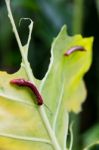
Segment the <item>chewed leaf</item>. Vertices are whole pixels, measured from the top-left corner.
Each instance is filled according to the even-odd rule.
[[[50,116],[48,111],[46,111],[50,120],[50,122],[52,126],[55,131],[59,141],[61,145],[64,145],[64,142],[61,137],[64,136],[63,127],[62,127],[65,122],[64,115],[65,117],[65,111],[67,110],[68,112],[72,111],[76,113],[77,113],[81,110],[81,106],[84,101],[86,97],[86,91],[85,86],[83,81],[83,77],[88,70],[91,64],[92,56],[92,48],[93,38],[84,38],[80,35],[70,36],[68,36],[66,29],[66,25],[65,27],[64,25],[59,34],[54,40],[52,45],[51,54],[51,60],[48,71],[45,76],[40,86],[40,89],[44,99],[44,101],[51,110],[53,114],[54,115]],[[63,55],[70,49],[75,46],[79,46],[80,48],[84,47],[82,48],[86,51],[76,51],[67,57]]]
[[[27,42],[24,46],[23,48],[26,56],[28,55],[28,51],[31,38],[31,36],[33,28],[33,21],[29,18],[21,18],[19,24],[20,26],[21,21],[26,20],[26,21],[29,20],[30,21],[30,25],[28,26],[29,30],[29,33]]]
[[[10,80],[14,78],[19,78],[23,77],[25,80],[29,80],[28,79],[27,75],[23,67],[21,67],[19,71],[14,74],[8,74],[5,72],[0,72],[0,149],[15,150],[32,150],[34,146],[35,148],[35,150],[39,150],[39,146],[41,146],[41,150],[45,150],[48,148],[50,149],[48,150],[52,150],[47,132],[44,125],[39,113],[36,102],[36,96],[28,88],[24,87],[19,87],[10,84]]]
[[[14,74],[8,74],[5,72],[0,72],[0,149],[9,150],[60,150],[66,149],[66,143],[68,132],[69,121],[69,117],[68,113],[71,111],[78,113],[81,109],[81,105],[85,98],[86,94],[85,86],[83,80],[83,76],[88,70],[90,66],[91,62],[91,51],[93,38],[83,38],[79,35],[71,37],[67,35],[66,31],[66,27],[64,26],[58,36],[54,40],[51,51],[52,56],[48,71],[45,76],[43,80],[39,82],[33,77],[30,66],[28,65],[27,54],[22,63],[20,70]],[[74,45],[83,47],[87,50],[84,52],[76,51],[67,57],[63,54],[71,48],[76,46]],[[43,100],[41,102],[41,94]],[[46,105],[49,109],[45,108]],[[35,82],[29,82],[33,80]],[[24,50],[24,47],[21,49]],[[42,105],[44,101],[44,105]]]
[[[40,87],[44,97],[45,97],[45,101],[53,110],[51,111],[55,111],[57,107],[58,102],[61,92],[62,86],[64,89],[62,100],[62,102],[66,107],[66,109],[70,111],[79,112],[81,109],[81,105],[85,98],[86,94],[85,85],[84,87],[83,77],[84,75],[88,70],[91,64],[92,54],[92,46],[93,38],[84,38],[80,35],[77,35],[72,37],[67,35],[66,31],[66,27],[64,26],[56,39],[54,39],[54,41],[52,45],[52,55],[51,64],[47,73],[41,84],[41,87]],[[76,47],[75,50],[75,53],[74,53],[68,57],[65,57],[64,55],[71,47],[75,47],[77,44],[82,51],[80,51],[76,51]],[[83,52],[81,52],[84,50],[86,50]],[[82,50],[81,48],[83,48],[84,49]]]

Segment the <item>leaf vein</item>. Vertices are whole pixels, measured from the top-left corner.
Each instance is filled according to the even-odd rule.
[[[53,124],[53,130],[55,131],[57,120],[60,108],[62,100],[64,90],[64,86],[62,86],[59,98],[58,105],[56,110],[54,119]]]
[[[0,136],[3,137],[5,137],[14,139],[27,141],[36,142],[40,142],[48,144],[52,144],[51,143],[49,140],[41,138],[33,137],[21,136],[10,134],[3,134],[5,133],[1,134],[0,132]]]

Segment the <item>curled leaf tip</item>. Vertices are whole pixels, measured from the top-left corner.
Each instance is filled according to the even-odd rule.
[[[38,105],[42,105],[43,104],[43,100],[42,97],[37,88],[34,84],[29,81],[27,81],[24,79],[14,79],[10,81],[11,84],[15,84],[19,86],[22,86],[30,88],[35,95],[37,99],[37,103]]]
[[[73,53],[77,51],[86,51],[86,49],[82,46],[76,46],[74,47],[73,47],[68,50],[64,53],[64,56],[68,56]]]

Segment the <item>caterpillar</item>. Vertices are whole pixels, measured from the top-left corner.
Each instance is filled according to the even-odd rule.
[[[42,105],[43,103],[43,99],[37,88],[34,84],[29,81],[27,81],[24,79],[14,79],[10,81],[11,84],[15,84],[19,86],[22,86],[30,88],[37,98],[37,103],[38,105]]]
[[[86,51],[84,47],[82,46],[76,46],[71,48],[63,54],[66,56],[70,56],[69,55],[76,51]]]

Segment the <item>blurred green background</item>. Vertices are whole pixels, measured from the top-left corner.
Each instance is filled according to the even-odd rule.
[[[29,60],[34,74],[36,78],[42,79],[48,67],[50,56],[50,51],[51,43],[53,39],[58,33],[63,25],[67,24],[68,29],[68,33],[71,35],[75,34],[80,33],[84,36],[88,37],[89,36],[94,36],[95,40],[94,39],[93,54],[93,62],[90,71],[86,74],[85,79],[86,84],[88,91],[88,95],[86,101],[83,105],[83,111],[78,115],[71,114],[71,118],[76,119],[74,127],[74,132],[75,140],[73,150],[80,150],[83,145],[91,143],[95,140],[99,139],[99,41],[99,0],[12,0],[11,4],[13,13],[20,36],[24,45],[27,39],[28,31],[27,25],[29,24],[28,20],[27,22],[23,21],[19,28],[19,22],[20,18],[27,17],[31,18],[34,22],[34,25],[32,37],[29,53]],[[10,73],[15,72],[20,66],[21,59],[17,44],[14,36],[12,32],[11,26],[7,16],[7,12],[4,0],[0,0],[0,69],[5,70]],[[99,146],[97,146],[92,149],[95,150],[99,150]]]

